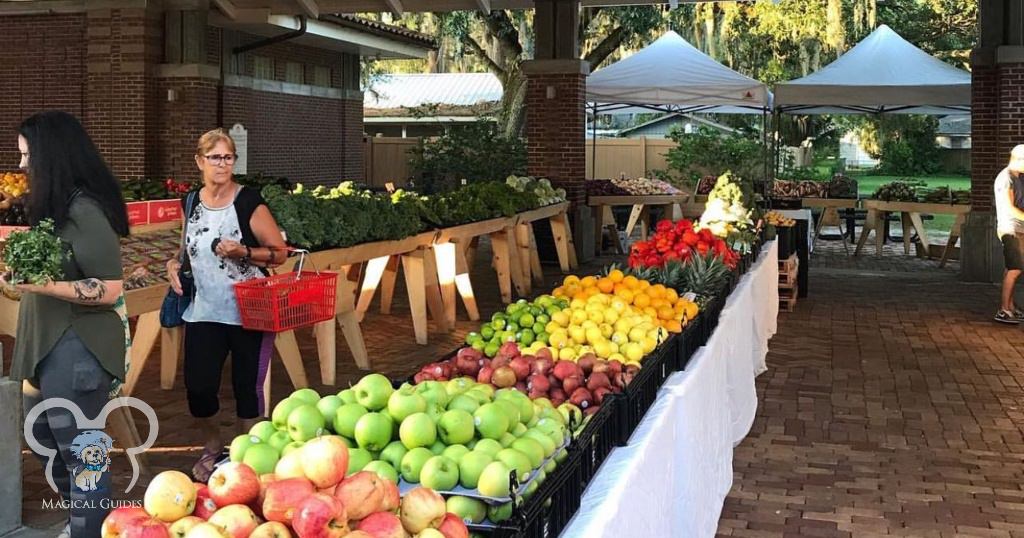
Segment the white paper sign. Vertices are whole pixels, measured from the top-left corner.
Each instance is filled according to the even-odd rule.
[[[230,130],[229,133],[235,143],[236,148],[237,158],[234,168],[234,173],[239,174],[247,174],[247,155],[248,133],[247,129],[242,124],[234,124]]]

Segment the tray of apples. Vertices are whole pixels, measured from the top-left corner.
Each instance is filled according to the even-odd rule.
[[[465,538],[470,532],[461,517],[449,512],[445,499],[437,492],[424,487],[412,488],[401,497],[397,485],[368,470],[347,474],[350,456],[346,442],[339,436],[327,435],[308,441],[297,452],[299,465],[284,472],[260,475],[246,463],[228,462],[215,469],[207,484],[193,483],[187,475],[176,470],[159,473],[148,485],[141,506],[125,506],[112,511],[102,523],[101,538],[288,538],[373,538],[378,537]]]

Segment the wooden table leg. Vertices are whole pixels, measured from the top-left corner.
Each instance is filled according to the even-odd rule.
[[[923,256],[930,259],[930,249],[928,236],[921,218],[921,213],[909,213],[909,217],[914,228],[917,232],[922,249]]]
[[[543,271],[539,256],[533,225],[532,223],[527,223],[528,231],[528,250],[530,273],[532,277],[532,284],[539,287],[543,286],[545,282]]]
[[[409,298],[414,331],[417,343],[425,346],[428,342],[427,309],[426,288],[424,272],[424,257],[421,249],[402,255],[403,271]]]
[[[604,228],[606,224],[604,221],[604,212],[605,206],[590,206],[593,213],[592,217],[594,222],[594,230],[596,243],[595,248],[595,253],[600,256],[603,252],[603,240]]]
[[[475,236],[467,243],[466,248],[465,255],[468,267],[474,267],[475,257],[478,249],[480,238],[479,236]]]
[[[321,381],[323,384],[332,386],[336,384],[337,357],[336,352],[336,338],[335,318],[314,325],[313,330],[314,335],[317,345],[320,367]]]
[[[456,244],[448,242],[433,245],[441,296],[444,307],[444,314],[449,326],[454,326],[456,319],[457,298],[456,293]]]
[[[380,312],[385,315],[390,314],[393,298],[395,285],[400,264],[400,256],[390,256],[387,264],[382,276],[381,287],[381,297]]]
[[[910,252],[911,236],[912,226],[909,214],[905,212],[900,212],[903,235],[904,254],[909,256]]]
[[[390,256],[384,256],[372,259],[367,262],[359,295],[356,311],[360,320],[363,318],[371,303],[374,295],[380,284],[391,258]]]
[[[510,247],[508,237],[505,232],[497,232],[491,235],[491,241],[494,254],[494,265],[496,269],[498,278],[500,292],[503,303],[507,304],[512,302],[512,279],[511,275],[512,267],[510,255]]]
[[[568,213],[562,213],[560,217],[566,240],[569,259],[569,265],[571,270],[575,270],[579,268],[579,264],[570,221]]]
[[[628,241],[632,237],[632,233],[644,210],[644,204],[633,204],[631,212],[625,230],[625,235]]]
[[[527,297],[532,295],[532,285],[530,255],[530,238],[531,232],[529,223],[517,223],[513,229],[520,274],[522,278],[519,292],[520,296]]]
[[[883,253],[884,244],[886,239],[885,224],[888,220],[889,212],[879,211],[876,214],[875,232],[876,242],[876,256],[881,257]]]
[[[469,272],[469,267],[465,255],[465,250],[462,246],[457,244],[455,249],[456,263],[456,272],[455,281],[456,287],[466,309],[469,320],[476,321],[480,320],[480,315],[472,285]]]
[[[423,255],[424,265],[424,276],[426,287],[426,295],[428,307],[431,317],[437,322],[439,330],[447,332],[450,329],[440,288],[436,259],[436,255],[431,247],[424,251]]]
[[[614,248],[614,253],[624,253],[624,246],[618,230],[616,221],[611,206],[603,206],[603,210],[605,214],[603,218],[605,225],[608,229],[611,237],[611,243]]]
[[[280,356],[293,385],[295,389],[309,387],[294,331],[285,331],[287,332],[278,333],[275,340],[275,346]]]
[[[135,333],[132,338],[131,357],[131,363],[121,392],[126,396],[131,395],[150,355],[161,330],[159,319],[159,311],[142,314],[138,317]]]
[[[549,220],[552,230],[552,234],[561,270],[563,274],[568,274],[572,269],[570,254],[570,250],[571,232],[567,221],[567,217],[564,213],[553,216]],[[614,245],[618,241],[613,241]]]
[[[182,355],[184,340],[184,327],[177,327],[173,328],[162,328],[161,333],[161,388],[165,390],[169,390],[173,389],[178,366],[179,359]]]
[[[129,407],[123,405],[115,407],[108,419],[113,437],[117,440],[117,444],[121,447],[139,447],[144,443],[139,433],[134,418]],[[144,451],[136,454],[136,458],[138,462],[140,474],[144,476],[149,476],[150,474],[148,455]],[[148,424],[149,428],[155,428],[156,424]]]
[[[814,234],[812,239],[811,250],[813,251],[816,247],[816,243],[823,227],[825,223],[827,217],[831,208],[824,208],[816,226],[815,225]]]
[[[873,209],[869,209],[866,215],[860,238],[858,239],[857,246],[854,253],[855,256],[859,255],[863,247],[865,246],[867,239],[871,232],[875,228],[876,220],[876,211]],[[876,231],[876,243],[877,239],[878,231]]]
[[[954,221],[946,246],[944,247],[942,256],[939,265],[940,268],[944,267],[948,259],[960,236],[960,231],[965,219],[963,214],[957,214]]]

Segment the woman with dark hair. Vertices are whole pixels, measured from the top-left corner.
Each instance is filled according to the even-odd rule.
[[[23,284],[16,286],[22,293],[11,375],[12,379],[23,380],[25,413],[44,400],[63,397],[75,403],[87,418],[95,418],[107,402],[113,381],[124,379],[126,342],[122,322],[114,307],[123,292],[120,238],[128,234],[129,227],[120,185],[79,121],[68,113],[53,111],[35,114],[20,124],[18,140],[22,169],[27,171],[30,191],[27,206],[30,224],[36,225],[45,219],[52,219],[68,255],[63,261],[63,279],[41,285]],[[52,472],[60,494],[70,505],[70,519],[61,536],[99,536],[101,525],[110,505],[110,472],[101,472],[98,480],[83,487],[74,474],[88,467],[71,450],[81,430],[70,411],[62,409],[44,412],[31,427],[37,441],[57,451]]]

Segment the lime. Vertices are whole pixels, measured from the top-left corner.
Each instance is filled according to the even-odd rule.
[[[487,341],[493,338],[495,331],[495,329],[489,325],[485,325],[481,327],[480,335],[481,334],[483,340]]]
[[[527,313],[520,316],[518,320],[518,325],[522,327],[529,327],[533,325],[536,321],[534,316],[528,313]]]
[[[491,321],[491,326],[495,331],[499,331],[505,329],[506,325],[505,319],[496,319]]]
[[[471,345],[472,348],[477,350],[478,351],[482,352],[485,350],[487,343],[483,339],[479,339],[479,340],[474,341]]]
[[[536,316],[536,322],[539,323],[544,324],[546,325],[551,319],[549,315],[542,313]]]
[[[539,334],[539,333],[544,331],[546,326],[546,323],[542,323],[538,321],[538,322],[534,323],[532,327],[531,328],[535,334]]]
[[[529,329],[522,330],[518,340],[520,343],[527,346],[531,344],[535,341],[535,334],[533,330]]]
[[[488,357],[495,357],[500,347],[501,346],[493,342],[492,342],[487,344],[484,350],[484,354]]]
[[[542,331],[537,333],[536,340],[541,342],[545,344],[548,344],[550,335],[549,334],[549,333],[545,331]]]
[[[466,335],[465,342],[467,345],[471,345],[477,340],[481,339],[481,335],[476,332],[471,332]]]
[[[551,305],[546,308],[547,315],[550,317],[564,309],[560,306],[556,305]]]

